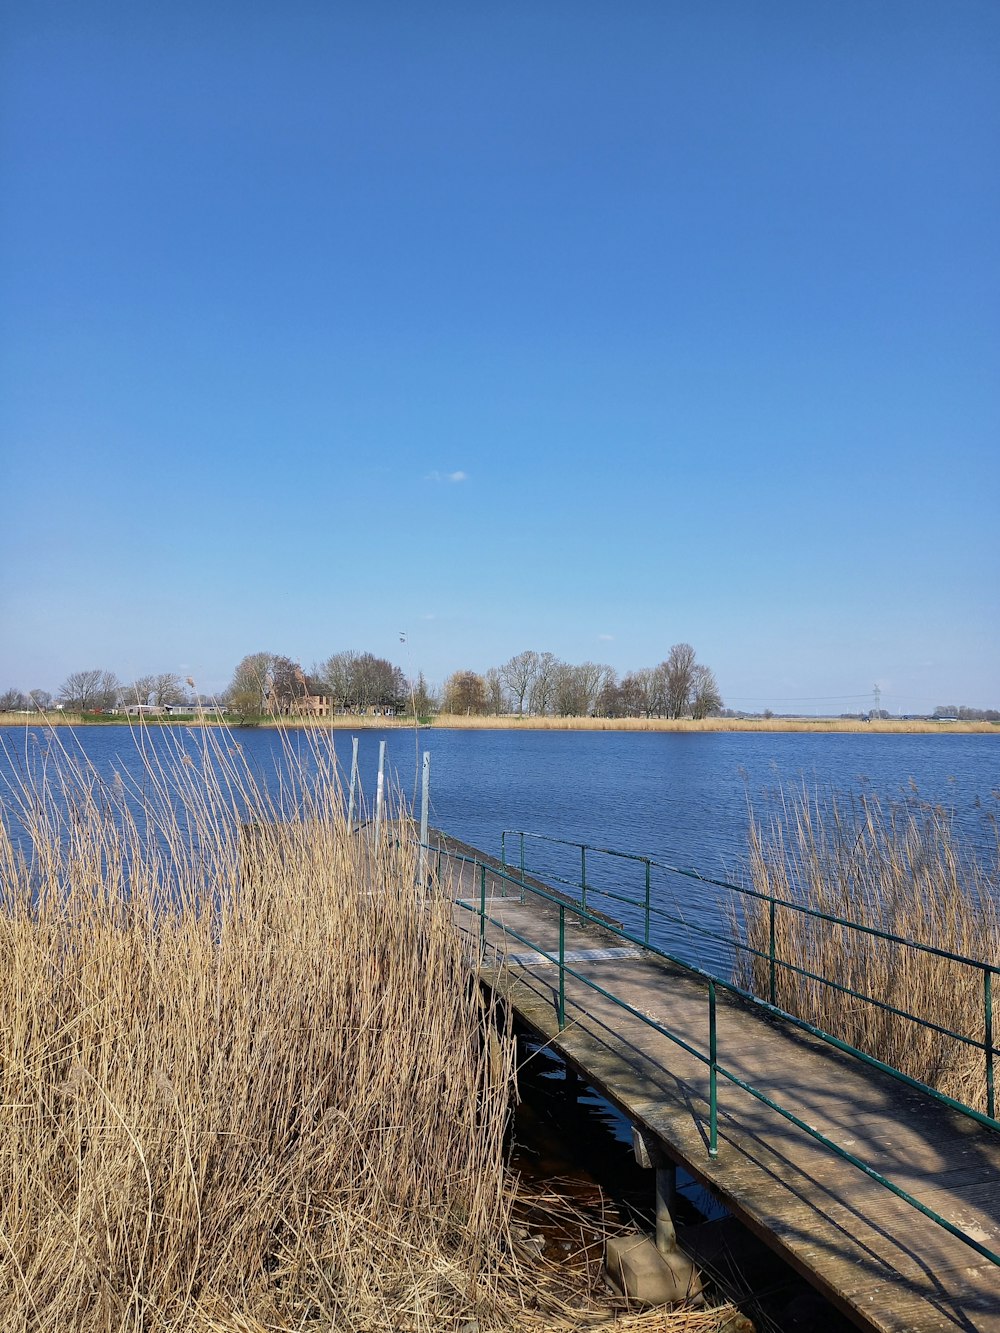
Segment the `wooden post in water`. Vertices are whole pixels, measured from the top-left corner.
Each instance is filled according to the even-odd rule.
[[[427,881],[427,850],[429,806],[430,754],[427,750],[423,752],[421,803],[419,865],[418,873],[420,886],[425,886]]]
[[[355,736],[352,740],[352,761],[349,785],[348,828],[353,832],[357,783],[358,777],[358,758],[359,738]]]
[[[386,743],[383,739],[379,744],[379,751],[376,798],[376,806],[374,837],[376,848],[379,844],[384,800],[384,771]]]

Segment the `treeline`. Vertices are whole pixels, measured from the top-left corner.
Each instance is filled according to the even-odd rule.
[[[703,718],[719,713],[723,703],[713,670],[698,662],[691,644],[674,644],[665,660],[656,666],[631,672],[619,677],[611,666],[587,662],[577,665],[563,662],[552,654],[527,650],[482,674],[467,670],[454,673],[445,684],[440,703],[441,711],[449,714],[488,715],[570,716]]]
[[[411,682],[396,664],[368,653],[341,650],[307,671],[287,657],[266,653],[250,654],[239,663],[225,698],[230,708],[240,716],[298,712],[311,698],[325,698],[336,711],[364,713],[373,709],[426,716],[436,712],[467,715],[654,717],[706,717],[721,711],[722,700],[713,671],[697,661],[694,649],[689,644],[676,644],[661,664],[619,676],[610,666],[588,662],[577,665],[561,661],[552,653],[527,650],[481,674],[471,670],[459,670],[450,676],[439,693],[431,688],[421,672]]]
[[[227,688],[218,698],[199,700],[192,678],[185,681],[173,673],[158,673],[124,683],[111,671],[96,668],[70,673],[55,696],[44,690],[0,694],[0,711],[63,709],[73,713],[98,713],[134,706],[176,708],[221,703],[240,719],[314,711],[318,700],[331,710],[362,714],[374,710],[426,717],[438,712],[469,715],[648,717],[706,717],[722,711],[722,700],[713,671],[698,661],[691,644],[675,644],[661,664],[619,675],[608,665],[590,662],[573,665],[550,653],[527,650],[482,673],[462,669],[452,674],[439,691],[429,686],[422,672],[411,681],[397,664],[368,652],[341,650],[307,670],[289,656],[263,651],[249,654],[240,661]]]

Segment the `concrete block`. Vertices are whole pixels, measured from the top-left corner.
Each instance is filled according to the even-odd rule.
[[[621,1295],[640,1304],[657,1305],[687,1301],[698,1295],[702,1289],[701,1279],[691,1260],[678,1248],[666,1255],[659,1253],[652,1238],[643,1234],[609,1239],[606,1246],[605,1265],[608,1281]]]

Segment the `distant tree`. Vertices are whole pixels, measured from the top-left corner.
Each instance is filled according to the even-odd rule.
[[[612,718],[618,718],[625,715],[625,708],[621,686],[615,673],[609,668],[608,675],[604,681],[596,699],[593,712],[597,716]]]
[[[275,655],[266,651],[246,655],[236,667],[232,680],[225,694],[225,701],[238,720],[245,722],[263,715],[267,710],[267,700],[270,687],[270,674]]]
[[[645,710],[645,702],[648,692],[638,672],[628,672],[621,680],[618,691],[619,709],[618,717],[641,716]]]
[[[723,702],[714,674],[707,666],[696,664],[693,671],[691,710],[693,718],[700,720],[717,714],[721,711]]]
[[[38,710],[43,712],[51,709],[54,702],[52,695],[49,691],[42,689],[34,689],[29,692],[30,705]]]
[[[138,678],[123,688],[123,699],[126,705],[133,705],[148,706],[154,703],[155,678],[149,674]]]
[[[690,710],[694,694],[696,659],[695,651],[690,644],[680,643],[672,646],[664,665],[664,710],[669,718],[679,718]]]
[[[172,706],[184,703],[186,699],[186,692],[183,682],[175,673],[170,672],[158,673],[154,678],[153,694],[155,703],[161,706]]]
[[[353,711],[363,712],[372,707],[405,709],[409,690],[403,671],[386,659],[377,657],[368,652],[361,653],[351,650],[336,653],[314,669],[336,706]]]
[[[300,664],[283,655],[274,655],[271,661],[267,681],[267,701],[268,711],[282,715],[288,715],[294,712],[307,693],[307,684],[305,675]]]
[[[626,678],[630,694],[630,713],[638,712],[648,718],[662,715],[665,710],[665,691],[666,685],[663,665],[653,668],[642,668]]]
[[[347,708],[349,704],[351,695],[353,668],[359,654],[349,650],[336,653],[314,667],[313,674],[322,685],[322,692],[330,697],[335,707]]]
[[[460,671],[453,674],[445,684],[442,711],[449,714],[462,715],[485,715],[488,710],[486,688],[483,677],[472,671]]]
[[[9,688],[0,695],[0,712],[18,712],[23,711],[29,706],[28,701],[23,693],[15,688]]]
[[[495,716],[500,716],[506,711],[508,700],[501,669],[493,666],[483,676],[486,695],[488,712]]]
[[[590,662],[577,665],[562,663],[557,671],[553,702],[554,711],[561,716],[587,716],[598,710],[598,704],[606,685],[615,678],[611,668]]]
[[[122,686],[114,672],[94,668],[73,673],[63,682],[59,692],[59,699],[68,711],[80,713],[98,711],[115,707],[119,701]]]
[[[544,652],[536,655],[536,662],[534,674],[530,683],[529,702],[529,712],[536,716],[544,716],[549,713],[552,705],[558,674],[563,664],[550,652]]]
[[[420,671],[410,691],[410,702],[415,718],[428,718],[437,708],[437,700],[435,695],[428,685],[423,672]]]
[[[510,694],[512,707],[519,714],[523,714],[527,697],[538,668],[539,654],[532,650],[527,650],[516,655],[499,668],[501,678]]]

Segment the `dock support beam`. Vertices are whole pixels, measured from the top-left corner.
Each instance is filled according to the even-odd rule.
[[[633,1127],[633,1150],[639,1166],[655,1171],[655,1201],[656,1247],[661,1255],[666,1256],[674,1253],[677,1248],[677,1240],[673,1217],[676,1207],[676,1166],[663,1152],[657,1143],[649,1141],[637,1128]]]
[[[605,1253],[606,1276],[612,1288],[622,1295],[643,1305],[671,1304],[699,1299],[702,1289],[701,1278],[691,1259],[678,1245],[672,1214],[676,1197],[676,1168],[655,1138],[645,1136],[639,1127],[633,1127],[633,1148],[639,1165],[655,1170],[656,1210],[656,1241],[646,1235],[615,1237],[608,1240]]]

